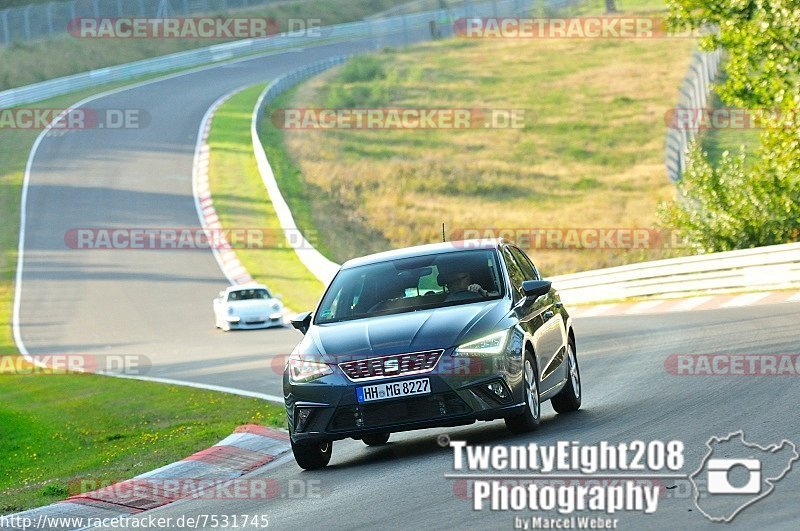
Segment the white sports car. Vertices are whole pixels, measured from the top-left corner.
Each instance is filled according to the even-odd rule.
[[[283,305],[279,298],[272,296],[266,286],[258,284],[249,284],[245,285],[232,286],[220,292],[218,297],[212,300],[216,327],[226,331],[233,329],[249,329],[264,328],[283,325]]]

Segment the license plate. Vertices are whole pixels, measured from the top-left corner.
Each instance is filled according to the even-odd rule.
[[[416,395],[430,394],[430,380],[426,378],[398,382],[379,384],[361,387],[356,388],[358,402],[361,403],[372,401],[390,399]]]

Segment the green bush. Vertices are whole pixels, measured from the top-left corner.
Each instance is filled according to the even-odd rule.
[[[720,98],[728,106],[752,110],[768,110],[759,123],[762,128],[759,148],[752,164],[745,165],[744,148],[736,157],[725,152],[715,168],[710,165],[707,154],[695,148],[690,154],[688,167],[678,188],[678,199],[661,207],[661,220],[681,231],[699,250],[718,251],[798,241],[800,237],[800,127],[796,111],[800,105],[800,50],[796,44],[800,39],[800,13],[796,8],[796,0],[764,0],[747,2],[728,0],[670,0],[671,24],[675,27],[705,28],[711,26],[719,30],[704,37],[701,42],[705,49],[723,48],[727,53],[724,82],[717,89]]]

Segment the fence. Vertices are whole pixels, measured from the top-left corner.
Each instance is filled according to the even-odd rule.
[[[40,40],[66,33],[68,24],[73,19],[87,17],[91,18],[106,17],[142,17],[153,18],[188,15],[199,13],[227,12],[276,3],[281,0],[73,0],[66,2],[54,2],[10,8],[0,11],[0,45],[6,46],[14,42],[26,42]]]
[[[285,33],[268,38],[240,40],[111,67],[46,81],[0,92],[0,108],[25,104],[112,82],[122,81],[141,76],[188,68],[266,52],[325,43],[353,41],[361,43],[365,49],[408,44],[432,38],[432,24],[442,28],[441,37],[450,35],[453,20],[460,17],[509,16],[524,13],[531,8],[532,0],[491,0],[479,3],[467,2],[460,7],[329,26],[322,27],[319,35],[311,35],[305,32]],[[570,4],[573,0],[550,0],[547,4],[554,7]]]
[[[695,52],[686,75],[680,88],[679,99],[676,109],[690,109],[695,111],[706,108],[711,90],[711,85],[718,75],[722,56],[722,52],[719,49],[713,52]],[[698,131],[689,127],[683,127],[673,124],[667,131],[665,160],[668,177],[674,182],[679,180],[686,167],[686,158],[688,149]]]
[[[14,42],[27,42],[41,40],[66,33],[69,22],[77,18],[124,17],[160,18],[170,16],[184,16],[202,13],[234,13],[240,10],[286,2],[286,0],[73,0],[66,2],[55,1],[45,4],[36,4],[0,10],[0,46],[7,46]],[[475,4],[477,0],[418,0],[407,5],[403,4],[368,18],[374,19],[400,15],[415,12],[462,8]],[[550,5],[573,3],[578,0],[546,0],[543,4]],[[544,0],[536,0],[540,5]]]

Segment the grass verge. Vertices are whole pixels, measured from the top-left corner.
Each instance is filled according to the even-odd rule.
[[[525,109],[525,126],[520,129],[492,129],[275,131],[274,124],[265,124],[267,138],[283,138],[284,158],[300,170],[278,175],[279,183],[299,177],[297,188],[307,190],[306,196],[287,194],[292,209],[309,212],[331,259],[340,261],[365,252],[439,240],[443,221],[452,232],[460,228],[635,228],[656,226],[656,205],[675,193],[663,167],[666,111],[674,106],[695,42],[685,38],[648,39],[450,40],[418,45],[402,51],[386,50],[371,58],[365,56],[300,86],[291,101],[278,102],[274,107],[389,107]],[[674,256],[681,251],[650,248],[639,250],[531,250],[545,274],[557,274]],[[637,2],[635,12],[664,16],[663,4]]]
[[[252,112],[264,85],[258,85],[242,91],[220,106],[214,117],[209,137],[210,155],[209,180],[215,207],[223,227],[265,229],[270,241],[274,236],[279,244],[266,246],[261,249],[236,249],[237,256],[253,277],[269,286],[274,293],[282,294],[287,307],[300,311],[313,308],[321,295],[323,286],[304,266],[292,248],[285,245],[278,220],[260,176],[254,156],[250,128]],[[313,243],[314,235],[304,231],[305,236]],[[303,227],[300,218],[297,225]]]
[[[91,70],[212,45],[227,41],[207,39],[84,39],[65,35],[48,40],[30,43],[16,42],[7,47],[0,47],[0,90],[22,86],[54,78]],[[220,13],[219,16],[254,17],[273,17],[281,26],[282,30],[286,29],[288,19],[318,19],[323,26],[358,20],[370,14],[381,11],[394,5],[393,0],[294,0],[274,3],[249,9]]]
[[[283,426],[285,413],[281,407],[258,400],[187,388],[82,374],[56,375],[28,374],[18,356],[11,329],[13,282],[16,267],[21,187],[27,157],[39,132],[2,130],[0,136],[0,216],[4,221],[0,228],[0,357],[0,468],[0,513],[14,512],[60,500],[68,495],[70,483],[77,479],[117,480],[127,478],[177,460],[215,443],[230,433],[236,425],[249,422]],[[34,105],[43,108],[64,108],[94,93],[146,79],[142,78],[61,97]]]

